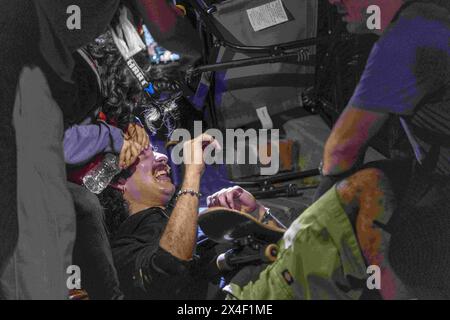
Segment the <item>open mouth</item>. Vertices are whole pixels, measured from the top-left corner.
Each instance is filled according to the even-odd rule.
[[[166,181],[171,182],[170,172],[170,168],[168,165],[164,164],[160,164],[155,166],[152,173],[154,177],[157,181]]]

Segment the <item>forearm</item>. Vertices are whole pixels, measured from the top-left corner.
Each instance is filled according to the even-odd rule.
[[[323,164],[322,171],[324,175],[338,176],[348,172],[356,167],[359,161],[362,161],[367,147],[370,140],[381,128],[389,117],[388,114],[381,113],[364,110],[348,106],[341,115],[335,125],[326,143],[324,150]]]
[[[365,153],[363,149],[365,145],[364,142],[359,141],[356,143],[350,138],[343,138],[339,132],[334,133],[334,129],[325,145],[322,166],[322,174],[319,185],[313,197],[313,201],[317,200],[324,194],[337,182],[351,174],[353,171],[363,159]]]
[[[64,143],[64,154],[66,163],[74,165],[83,164],[99,153],[106,152],[120,153],[123,143],[123,135],[121,130],[103,123],[87,125],[77,125],[70,128],[65,131],[63,145]]]
[[[360,145],[356,145],[352,144],[352,141],[347,141],[339,142],[339,138],[331,135],[329,140],[328,140],[324,150],[322,171],[323,175],[330,176],[338,176],[350,171],[360,160],[364,152],[363,151],[364,147]]]
[[[337,121],[325,145],[324,149],[322,169],[322,174],[328,176],[338,176],[352,169],[360,158],[366,145],[368,136],[364,131],[358,129],[354,123],[354,119],[347,116],[345,114]]]
[[[174,209],[164,232],[160,240],[160,247],[181,260],[189,260],[192,258],[197,236],[197,224],[199,200],[198,197],[187,194],[179,198]],[[182,190],[190,189],[198,192],[200,187],[200,174],[187,172],[183,181]]]

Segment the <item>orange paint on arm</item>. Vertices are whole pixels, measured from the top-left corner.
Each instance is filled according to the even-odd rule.
[[[343,112],[336,123],[326,143],[324,153],[324,159],[323,171],[325,175],[335,175],[340,174],[351,169],[362,154],[362,153],[371,137],[376,134],[388,117],[388,114],[377,113],[356,108],[349,106]]]

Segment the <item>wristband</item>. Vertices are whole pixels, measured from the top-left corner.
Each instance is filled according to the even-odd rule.
[[[202,196],[202,194],[191,189],[183,189],[185,190],[180,190],[177,194],[176,199],[177,201],[179,197],[186,194],[190,194],[191,196],[195,196],[200,199]]]

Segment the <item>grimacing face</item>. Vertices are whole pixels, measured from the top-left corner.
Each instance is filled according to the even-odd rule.
[[[150,207],[157,206],[165,207],[175,192],[175,187],[172,183],[170,176],[170,168],[167,163],[168,159],[166,155],[156,152],[150,148],[142,152],[139,157],[139,161],[134,165],[133,174],[129,177],[124,185],[124,197],[130,202],[136,203]]]
[[[367,8],[371,5],[378,5],[381,11],[381,30],[384,30],[389,24],[395,14],[404,1],[402,0],[328,0],[331,4],[336,6],[339,13],[343,15],[343,19],[347,24],[348,31],[352,33],[371,33],[375,31],[369,30],[367,26],[367,20],[369,16],[367,13]]]

